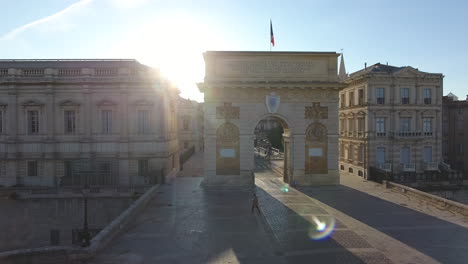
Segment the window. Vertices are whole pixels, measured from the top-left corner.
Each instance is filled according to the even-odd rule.
[[[459,154],[463,154],[463,144],[461,143],[459,144],[458,145],[458,152]]]
[[[348,119],[348,131],[352,132],[354,131],[354,127],[356,126],[354,126],[355,120],[353,119]]]
[[[423,150],[423,158],[425,163],[429,163],[432,162],[432,147],[430,146],[425,146]]]
[[[376,91],[377,104],[384,104],[385,102],[385,89],[383,88],[377,88]]]
[[[410,151],[409,147],[402,147],[401,150],[401,163],[404,164],[409,164],[410,162]]]
[[[183,118],[183,130],[189,130],[189,121],[186,117],[184,120]],[[264,126],[263,128],[263,122],[261,127],[263,131]]]
[[[341,119],[340,122],[340,130],[342,131],[346,131],[346,128],[345,119]]]
[[[147,176],[148,168],[148,160],[138,160],[138,176]]]
[[[138,110],[137,114],[138,116],[138,133],[141,134],[145,134],[149,132],[149,111],[147,110]]]
[[[377,135],[385,135],[386,130],[385,129],[385,118],[383,117],[377,117],[376,120],[376,131]]]
[[[3,117],[4,115],[2,110],[0,108],[0,133],[3,133],[3,119],[4,119]]]
[[[364,123],[364,118],[358,118],[358,132],[362,132],[364,131],[365,121]]]
[[[432,131],[432,118],[423,118],[423,132],[426,133],[431,133]]]
[[[71,178],[73,173],[73,169],[72,162],[71,160],[67,160],[65,161],[64,162],[64,177],[68,177]]]
[[[401,88],[401,103],[404,104],[409,104],[409,88]]]
[[[107,134],[113,133],[112,132],[112,111],[110,110],[102,110],[102,133]]]
[[[363,145],[359,145],[358,150],[358,160],[359,162],[363,162],[364,158],[364,147]]]
[[[385,147],[377,147],[376,159],[378,164],[384,164],[385,162]]]
[[[39,111],[35,110],[28,110],[27,113],[27,124],[28,134],[35,134],[39,133]]]
[[[350,92],[349,95],[349,106],[353,106],[354,104],[354,92]]]
[[[27,176],[32,176],[30,177],[37,176],[38,176],[38,166],[37,161],[27,161]]]
[[[76,127],[76,114],[75,110],[65,110],[64,113],[64,129],[65,133],[75,133]]]
[[[341,94],[341,108],[344,108],[345,106],[345,94],[343,94],[345,93]]]
[[[429,88],[424,88],[423,91],[424,104],[431,104],[432,95],[431,93],[431,89]]]
[[[111,174],[111,162],[105,161],[103,162],[99,162],[98,165],[98,173],[102,174],[107,175]]]
[[[410,130],[410,118],[408,117],[404,117],[400,118],[400,131],[403,132],[409,132]]]
[[[364,103],[364,96],[363,89],[359,89],[358,92],[358,105],[362,106]]]

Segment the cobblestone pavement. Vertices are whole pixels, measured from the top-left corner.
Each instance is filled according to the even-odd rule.
[[[387,257],[352,230],[344,223],[331,214],[316,202],[300,192],[288,187],[281,182],[280,178],[270,177],[256,177],[257,192],[261,205],[262,211],[278,243],[277,251],[284,255],[287,263],[393,263]],[[331,219],[335,219],[336,227],[329,237],[316,240],[313,239],[317,233],[318,226],[315,221],[319,221],[329,224]]]
[[[190,159],[185,162],[182,167],[177,176],[178,177],[202,177],[203,175],[204,154],[204,152],[200,151],[199,152],[195,152]]]
[[[140,263],[284,263],[282,257],[275,255],[274,242],[262,218],[250,212],[252,191],[216,190],[205,190],[199,187],[202,177],[184,177],[177,179],[171,183],[160,187],[160,192],[133,224],[110,244],[107,248],[89,263],[123,263],[127,264]]]
[[[256,182],[255,190],[203,189],[200,185],[201,180],[196,171],[201,171],[203,153],[197,153],[184,165],[183,176],[161,187],[158,194],[145,210],[125,232],[89,263],[281,263],[466,263],[467,245],[461,238],[467,238],[465,228],[364,193],[364,189],[371,187],[357,181],[354,188],[344,185],[340,186],[294,189],[283,184],[279,175],[274,173],[267,164],[257,159]],[[336,225],[329,237],[317,240],[312,239],[319,233],[319,225],[325,223],[329,226],[329,219],[335,219]],[[258,194],[262,214],[251,213],[250,209],[253,190]]]

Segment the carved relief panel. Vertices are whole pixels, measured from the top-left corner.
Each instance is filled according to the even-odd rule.
[[[216,136],[216,175],[240,175],[240,164],[239,147],[240,143],[239,134],[239,128],[231,122],[226,122],[217,129]]]
[[[327,147],[328,143],[327,128],[321,123],[316,122],[309,125],[306,131],[306,135],[305,156],[305,174],[324,174],[328,173],[328,161],[327,157],[328,155],[328,151]]]

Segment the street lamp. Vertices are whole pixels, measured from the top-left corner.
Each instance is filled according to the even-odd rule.
[[[81,238],[82,246],[83,247],[88,247],[90,244],[90,233],[88,228],[87,213],[87,200],[90,188],[89,190],[89,188],[88,184],[85,184],[82,190],[83,197],[84,201],[84,220],[82,234]]]

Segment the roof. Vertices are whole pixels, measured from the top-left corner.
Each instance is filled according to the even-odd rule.
[[[332,55],[339,56],[339,53],[327,51],[320,52],[316,51],[207,51],[203,54],[208,55],[250,55],[248,56],[255,55]]]
[[[350,77],[353,78],[364,75],[372,73],[394,73],[404,68],[406,68],[406,66],[402,67],[398,67],[389,65],[385,65],[378,63],[375,64],[370,66],[366,68],[355,72],[350,74]]]
[[[149,67],[140,63],[134,59],[2,59],[0,62],[0,68],[84,68],[107,67],[111,68],[114,67],[142,67],[149,68]]]

